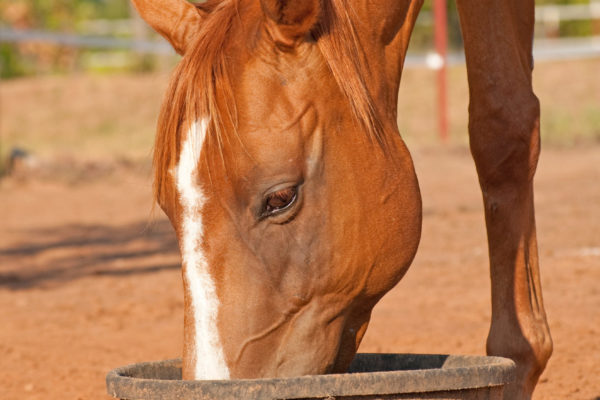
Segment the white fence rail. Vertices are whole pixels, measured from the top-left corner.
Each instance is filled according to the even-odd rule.
[[[141,53],[166,54],[175,54],[168,43],[164,41],[157,41],[137,40],[111,37],[79,35],[37,30],[16,30],[5,28],[0,28],[0,42],[10,42],[14,43],[33,42],[48,43],[62,46],[80,48],[113,49],[118,49],[129,50]]]
[[[536,6],[536,22],[549,23],[556,23],[562,20],[579,20],[600,19],[600,1],[595,0],[585,4],[559,5],[550,5]]]

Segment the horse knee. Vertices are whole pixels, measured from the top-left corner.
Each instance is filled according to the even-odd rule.
[[[516,185],[520,187],[527,185],[532,181],[537,165],[540,149],[539,122],[539,101],[530,89],[521,93],[503,97],[493,93],[489,94],[477,105],[471,105],[470,126],[470,141],[471,151],[477,167],[481,185],[484,191],[505,190]],[[478,100],[473,98],[472,104]]]

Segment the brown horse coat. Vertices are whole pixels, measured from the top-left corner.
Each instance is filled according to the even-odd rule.
[[[160,116],[155,151],[155,195],[177,232],[182,253],[185,303],[184,379],[267,377],[344,371],[352,359],[367,328],[372,307],[403,276],[415,254],[420,235],[421,201],[412,161],[396,127],[397,94],[408,42],[421,2],[417,0],[297,0],[214,0],[195,6],[183,0],[133,0],[142,16],[184,56],[172,77]],[[518,380],[508,389],[507,398],[529,398],[552,350],[540,290],[533,208],[532,180],[539,152],[539,106],[531,88],[531,43],[534,1],[506,0],[475,1],[463,0],[458,3],[465,40],[471,97],[470,114],[471,146],[483,190],[490,251],[493,314],[487,352],[512,357],[518,364]]]

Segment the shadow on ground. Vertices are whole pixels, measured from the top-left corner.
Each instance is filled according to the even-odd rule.
[[[48,229],[38,229],[26,232],[27,242],[0,249],[0,287],[15,290],[33,287],[47,287],[91,275],[119,275],[146,274],[180,267],[176,237],[168,221],[162,220],[150,224],[146,221],[121,226],[101,225],[69,225]]]

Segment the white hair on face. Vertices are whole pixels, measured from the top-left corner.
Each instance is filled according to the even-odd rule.
[[[199,183],[197,170],[204,141],[208,127],[209,119],[203,118],[192,124],[182,147],[180,156],[176,171],[176,184],[179,197],[182,207],[182,241],[180,245],[185,269],[184,278],[187,282],[194,321],[194,342],[193,347],[194,379],[229,379],[229,371],[226,364],[217,328],[217,316],[219,304],[214,283],[210,274],[208,264],[202,248],[203,232],[202,216],[201,211],[206,199]]]

